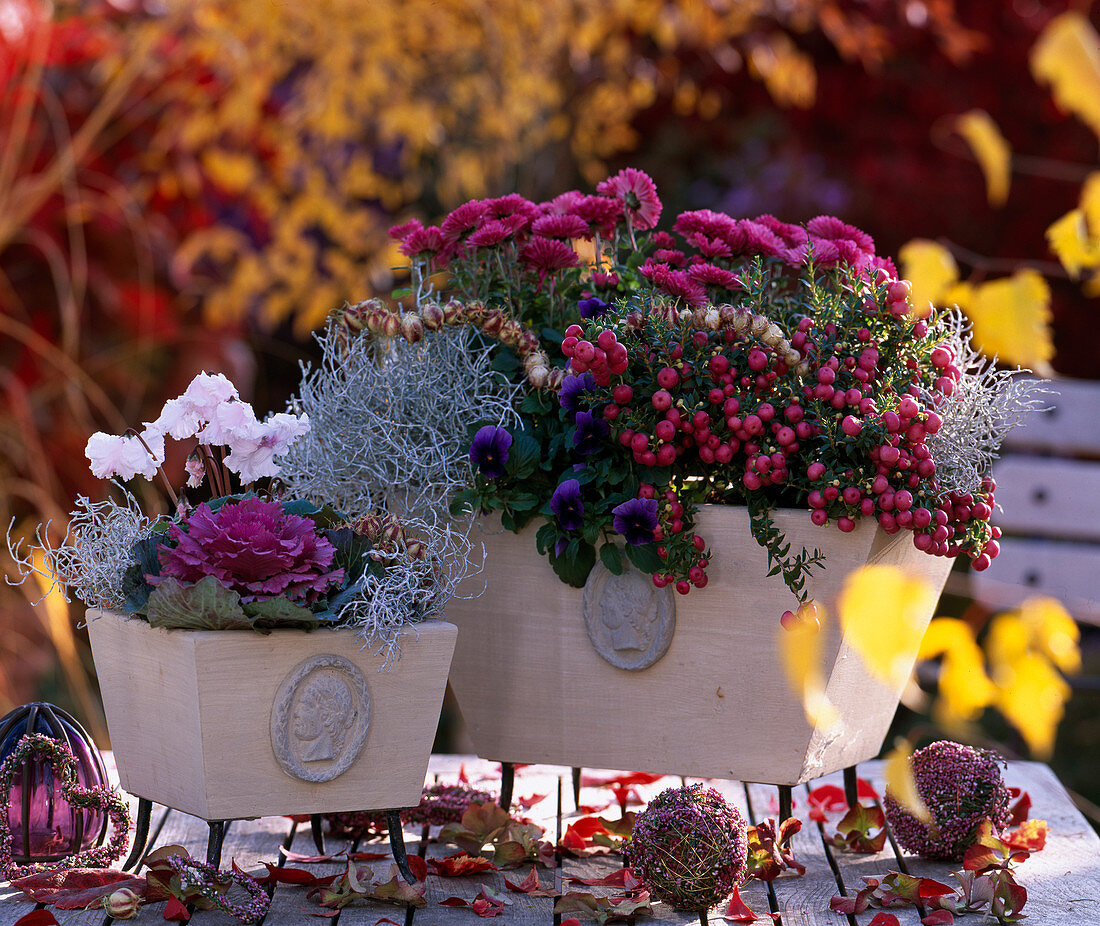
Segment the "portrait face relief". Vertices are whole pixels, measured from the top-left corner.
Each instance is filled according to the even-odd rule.
[[[362,750],[369,725],[369,695],[365,680],[357,667],[343,657],[332,655],[319,655],[303,661],[290,672],[279,686],[272,705],[270,734],[273,754],[285,773],[294,778],[312,782],[330,781],[348,769]]]
[[[637,671],[647,668],[663,657],[671,642],[675,627],[675,602],[669,589],[657,589],[649,577],[627,566],[621,575],[615,576],[600,562],[593,568],[585,587],[583,601],[583,612],[590,641],[597,652],[604,660],[621,669]]]

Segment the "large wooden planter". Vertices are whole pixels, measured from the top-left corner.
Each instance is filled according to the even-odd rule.
[[[460,628],[450,680],[478,754],[499,761],[623,769],[794,785],[874,757],[881,747],[901,693],[873,679],[838,627],[836,599],[848,572],[867,563],[890,564],[927,579],[940,593],[953,561],[916,551],[908,531],[890,536],[866,519],[850,534],[811,525],[807,512],[781,510],[773,516],[794,550],[818,547],[827,553],[826,567],[806,584],[813,598],[830,609],[822,655],[828,698],[841,717],[830,729],[814,729],[786,682],[777,653],[778,617],[794,600],[778,577],[767,577],[766,553],[750,535],[747,510],[739,507],[704,506],[697,522],[713,553],[708,586],[682,597],[665,590],[675,610],[675,628],[664,656],[644,669],[621,669],[598,653],[586,626],[585,594],[589,621],[604,621],[601,646],[611,660],[630,666],[659,651],[663,629],[658,615],[639,639],[621,617],[637,603],[655,610],[661,595],[643,605],[645,582],[634,590],[593,573],[586,591],[566,587],[536,551],[533,527],[516,536],[486,522],[473,536],[486,547],[485,570],[458,592],[481,597],[452,600],[447,614]],[[913,661],[921,639],[910,640]]]
[[[362,644],[351,630],[281,631],[264,636],[250,631],[192,631],[159,629],[112,613],[90,613],[89,633],[121,786],[130,793],[208,820],[405,807],[419,803],[456,635],[454,624],[428,621],[401,640],[401,656],[389,670],[380,671],[384,660]]]

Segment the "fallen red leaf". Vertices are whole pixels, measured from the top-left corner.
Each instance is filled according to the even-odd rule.
[[[462,763],[459,770],[458,777],[458,782],[461,784],[469,784],[469,779],[466,772],[464,763]]]
[[[623,868],[602,878],[568,878],[569,883],[578,883],[590,886],[605,886],[618,887],[628,891],[636,889],[641,883],[637,876],[628,868]]]
[[[304,912],[316,917],[331,918],[335,918],[340,912],[339,908],[330,909],[322,908],[299,908]]]
[[[347,857],[354,861],[373,861],[380,860],[391,857],[389,853],[373,852],[354,852]]]
[[[513,802],[521,810],[527,810],[539,803],[548,796],[545,794],[534,794],[527,797],[520,797]]]
[[[1044,848],[1048,832],[1048,824],[1042,820],[1028,819],[1015,829],[1002,834],[1001,838],[1005,844],[1014,849],[1025,850],[1030,852],[1039,851]]]
[[[583,814],[597,814],[611,806],[614,801],[609,801],[600,805],[582,804],[577,806],[578,811]]]
[[[395,921],[387,917],[383,917],[376,920],[375,926],[379,926],[384,923],[391,924],[391,926],[403,926],[403,924],[399,924]]]
[[[312,886],[317,880],[317,876],[313,873],[304,869],[285,867],[281,868],[270,863],[264,862],[269,874],[263,878],[257,879],[259,884],[287,884]]]
[[[583,926],[580,920],[576,918],[569,918],[561,921],[560,926]]]
[[[953,926],[955,919],[951,911],[941,909],[933,912],[924,917],[920,922],[926,926]]]
[[[729,904],[723,916],[723,918],[732,922],[743,923],[748,923],[755,922],[758,917],[744,902],[741,898],[739,892],[739,888],[735,887],[730,899]]]
[[[169,896],[163,915],[164,919],[182,922],[188,922],[190,918],[190,914],[184,904],[176,896]]]
[[[439,905],[444,905],[454,907],[467,907],[471,904],[466,900],[456,896],[452,896],[440,901],[439,900]]]
[[[496,870],[496,866],[486,858],[478,856],[472,856],[464,852],[440,859],[430,859],[426,865],[436,874],[442,877],[463,877],[486,871]]]
[[[642,785],[655,783],[665,776],[660,774],[633,772],[629,772],[604,778],[593,776],[583,776],[581,782],[582,786],[596,787],[616,785],[622,787],[634,785]]]
[[[891,913],[880,911],[870,920],[868,926],[901,926],[897,916]]]
[[[1010,788],[1009,791],[1011,796],[1018,799],[1010,806],[1010,818],[1007,825],[1018,826],[1028,820],[1031,807],[1031,800],[1028,793],[1018,788]]]
[[[322,864],[336,862],[342,863],[347,853],[343,851],[330,855],[308,855],[295,852],[288,849],[280,845],[280,852],[288,862],[295,862],[301,864]]]
[[[46,909],[37,909],[24,915],[14,922],[13,926],[60,926],[53,913]]]
[[[54,870],[32,874],[12,881],[12,886],[19,888],[25,895],[38,902],[60,904],[71,898],[89,897],[77,906],[60,906],[61,909],[81,909],[99,897],[104,896],[121,887],[127,887],[144,897],[145,878],[110,869],[75,868],[66,870]]]

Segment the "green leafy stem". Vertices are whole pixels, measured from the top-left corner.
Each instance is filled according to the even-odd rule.
[[[804,546],[800,553],[790,557],[790,544],[783,533],[774,523],[769,505],[750,492],[747,501],[752,535],[767,552],[770,568],[768,576],[782,575],[785,584],[798,599],[800,604],[806,604],[808,597],[805,588],[805,581],[816,569],[824,569],[825,555],[816,547],[811,554]]]

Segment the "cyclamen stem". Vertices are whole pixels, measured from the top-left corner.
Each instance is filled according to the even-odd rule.
[[[224,495],[225,491],[218,465],[209,447],[205,445],[200,445],[201,449],[200,451],[207,474],[216,497]]]
[[[174,508],[178,507],[179,502],[178,498],[165,473],[162,466],[158,465],[157,472],[169,496]],[[156,458],[151,449],[141,435],[134,428],[128,428],[125,433],[132,435],[138,439],[149,454],[151,458],[155,460]]]

